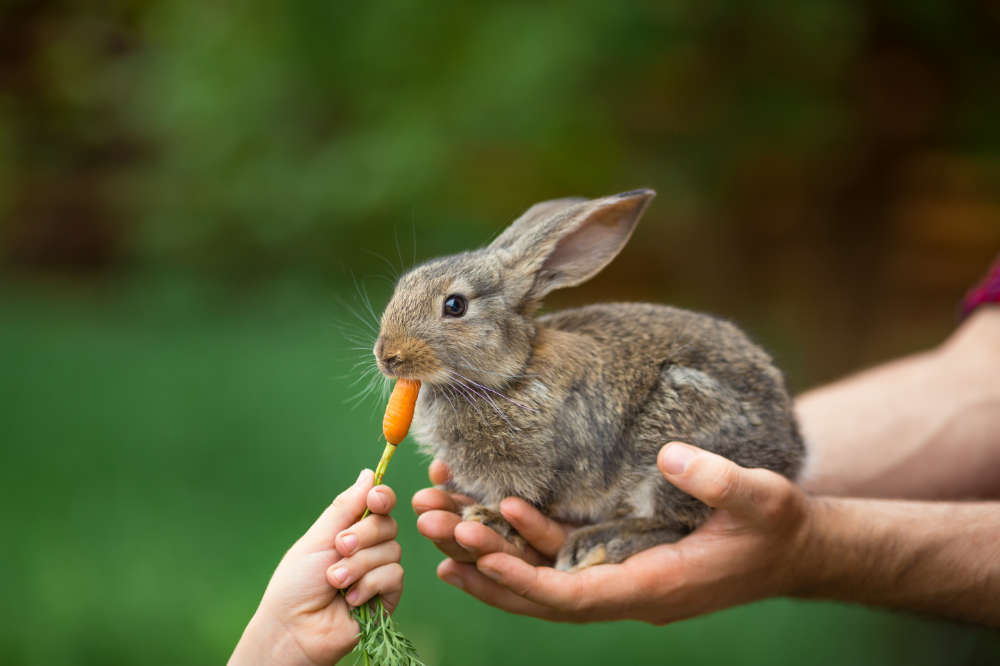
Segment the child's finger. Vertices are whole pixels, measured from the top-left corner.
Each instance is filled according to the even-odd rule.
[[[367,496],[367,505],[371,513],[385,515],[389,514],[394,507],[396,502],[396,496],[393,490],[389,487],[385,485],[381,485],[370,490]]]
[[[402,566],[398,563],[392,563],[377,568],[364,575],[349,591],[346,596],[346,601],[352,606],[359,606],[376,595],[381,595],[386,608],[391,611],[397,606],[402,593],[404,572]]]
[[[362,549],[349,558],[344,558],[327,569],[327,580],[334,588],[345,589],[369,572],[379,567],[399,561],[401,556],[401,548],[398,542],[394,540],[381,543],[370,548]]]
[[[336,549],[342,556],[347,557],[358,551],[395,538],[398,530],[395,520],[390,517],[372,514],[337,535],[335,543]]]
[[[365,499],[374,479],[374,473],[366,468],[360,474],[354,485],[346,489],[339,495],[333,501],[292,548],[310,552],[329,549],[337,533],[349,527],[358,520],[365,508]]]

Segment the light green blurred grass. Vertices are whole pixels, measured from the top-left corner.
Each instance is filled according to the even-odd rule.
[[[350,411],[345,405],[356,354],[340,334],[340,325],[363,329],[343,307],[344,293],[290,284],[262,296],[213,293],[135,284],[110,291],[71,292],[35,288],[0,292],[0,422],[2,437],[3,594],[0,598],[0,650],[6,664],[169,664],[222,663],[232,648],[282,553],[338,491],[353,481],[361,467],[374,465],[380,452],[378,399]],[[861,608],[780,600],[753,605],[660,629],[632,622],[572,627],[510,616],[485,606],[439,582],[433,574],[439,554],[416,533],[408,498],[425,483],[425,462],[407,442],[394,461],[387,478],[403,500],[397,512],[408,580],[398,620],[430,664],[521,664],[550,663],[934,664],[987,663],[998,655],[996,636],[979,630]]]

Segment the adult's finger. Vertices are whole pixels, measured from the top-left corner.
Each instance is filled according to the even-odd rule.
[[[746,518],[758,518],[772,515],[792,497],[793,490],[789,482],[778,474],[762,469],[752,469],[744,468],[723,457],[684,443],[672,442],[660,449],[657,461],[660,470],[666,479],[679,488],[713,508],[723,509]]]
[[[684,565],[674,544],[656,547],[642,552],[620,564],[597,565],[572,574],[547,567],[534,567],[518,559],[505,554],[491,554],[478,559],[476,569],[501,589],[481,584],[473,591],[475,580],[461,569],[448,569],[461,576],[460,581],[469,592],[489,603],[516,612],[522,612],[560,621],[580,622],[628,619],[663,620],[663,613],[650,613],[650,606],[658,606],[660,600],[669,605],[666,595],[683,583],[683,576],[676,567]],[[514,598],[522,599],[535,606],[526,606]],[[500,591],[505,589],[512,597]]]
[[[599,604],[605,595],[605,591],[591,585],[584,585],[591,582],[593,568],[570,574],[547,567],[535,567],[518,558],[502,553],[495,553],[481,558],[476,563],[477,569],[487,577],[517,595],[537,604],[551,608],[567,620],[575,620],[595,603]]]
[[[550,608],[535,603],[515,594],[508,589],[494,582],[479,572],[473,564],[456,562],[452,559],[446,559],[439,564],[437,571],[439,578],[445,582],[464,591],[487,604],[512,613],[551,620],[557,619]]]
[[[460,561],[467,562],[473,562],[475,557],[455,541],[455,527],[463,521],[458,514],[450,511],[432,510],[419,515],[417,522],[417,529],[425,537],[432,541],[437,548],[447,556]]]
[[[554,560],[565,540],[570,528],[547,517],[529,503],[519,498],[512,497],[502,501],[500,505],[500,512],[504,517],[533,548],[550,560]]]
[[[487,554],[498,552],[503,552],[520,558],[533,564],[540,565],[551,564],[552,557],[545,557],[531,546],[514,544],[486,525],[473,521],[463,521],[454,527],[455,541],[475,559]]]
[[[431,483],[435,485],[440,485],[445,483],[451,479],[451,473],[449,468],[444,462],[438,459],[434,459],[430,464],[428,472]]]
[[[366,468],[360,474],[354,485],[346,489],[339,495],[334,500],[292,548],[311,552],[330,549],[333,545],[335,536],[358,520],[365,508],[366,496],[374,481],[374,473]]]
[[[419,490],[415,493],[412,499],[412,505],[415,512],[420,515],[426,512],[435,510],[448,511],[455,513],[460,513],[462,506],[454,496],[438,488],[427,488]]]

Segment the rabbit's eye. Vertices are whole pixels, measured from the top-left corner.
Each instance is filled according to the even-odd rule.
[[[459,294],[451,294],[444,300],[443,312],[445,316],[456,317],[462,317],[466,312],[468,303],[466,298]]]

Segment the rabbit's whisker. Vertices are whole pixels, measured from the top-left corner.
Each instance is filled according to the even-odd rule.
[[[474,387],[464,383],[456,377],[454,371],[448,370],[457,384],[462,386],[474,395],[487,402],[498,416],[505,422],[512,433],[517,431],[517,429],[503,412],[487,394],[477,391]]]
[[[345,404],[349,404],[354,408],[358,406],[374,392],[378,389],[378,374],[364,371],[352,384],[352,387],[360,382],[364,381],[364,384],[351,399],[344,400]]]
[[[352,278],[357,292],[360,297],[362,302],[371,318],[372,327],[377,336],[379,325],[379,319],[375,312],[370,299],[363,285],[358,280],[352,273]]]
[[[456,394],[462,397],[477,413],[482,421],[486,422],[485,416],[469,395],[464,388],[462,388],[457,384],[450,384],[456,390]]]
[[[343,297],[336,297],[336,301],[339,306],[356,317],[373,336],[378,334],[377,318],[373,321],[369,320],[367,311],[363,314],[349,301]],[[365,298],[363,294],[362,289],[356,278],[352,277],[356,293],[356,299],[358,303],[363,305]],[[343,332],[351,331],[340,321],[335,321],[333,324]],[[366,306],[365,310],[369,309]]]
[[[401,273],[400,271],[390,260],[380,253],[375,252],[369,249],[365,249],[366,253],[384,262],[389,269],[390,273],[390,276],[386,276],[394,285]]]
[[[399,241],[398,227],[394,225],[394,235],[395,243],[400,264],[400,274],[405,270],[405,261],[403,258],[401,249]]]
[[[369,384],[375,381],[376,378],[369,373],[366,373],[357,375],[353,381],[348,385],[348,388],[351,389],[358,385],[363,383],[365,385]]]
[[[411,230],[412,246],[411,265],[415,265],[417,253],[416,246],[415,216],[415,211],[411,206]]]
[[[378,332],[377,323],[374,323],[368,319],[368,312],[360,310],[351,304],[345,302],[341,305],[360,322],[372,336],[377,336]]]
[[[371,350],[373,345],[374,336],[362,332],[342,330],[341,334],[344,339],[353,346]]]
[[[491,371],[476,367],[458,363],[454,363],[458,367],[477,372],[504,377],[512,379],[522,379],[538,377],[538,373],[513,373]]]
[[[458,413],[454,403],[451,398],[449,394],[450,393],[448,385],[443,385],[436,387],[432,387],[433,392],[438,393],[438,392],[447,400],[450,405],[454,415],[455,415],[456,419],[458,418]]]
[[[537,413],[537,410],[527,405],[513,399],[501,392],[486,386],[472,380],[458,372],[453,370],[448,370],[470,384],[504,399],[513,404],[523,409]]]
[[[385,402],[387,401],[390,393],[392,383],[390,379],[382,374],[382,382],[381,393],[382,401]]]
[[[357,378],[350,386],[352,387],[358,384],[368,385],[376,384],[378,380],[378,372],[364,372],[359,374]]]
[[[367,330],[359,331],[352,321],[349,326],[346,322],[338,322],[334,324],[344,339],[356,344],[366,344],[377,335],[375,330],[371,326],[370,322],[360,317],[359,313],[348,305],[343,304],[342,307],[350,311],[355,317],[359,318]]]
[[[372,363],[370,359],[366,358],[357,359],[351,366],[351,370],[338,376],[341,380],[355,382],[359,377],[359,371],[362,377],[378,371],[377,366]],[[350,362],[350,357],[344,361]]]

